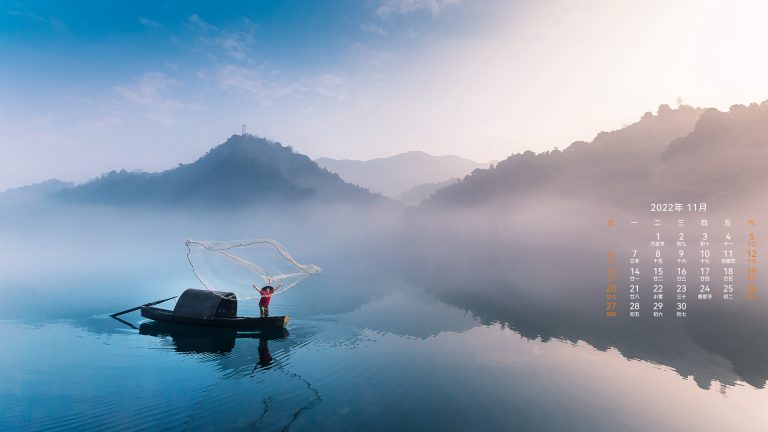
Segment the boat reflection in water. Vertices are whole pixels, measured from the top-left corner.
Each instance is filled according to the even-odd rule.
[[[230,328],[214,328],[157,322],[143,322],[139,328],[139,334],[160,337],[168,337],[172,340],[175,351],[182,353],[229,353],[234,349],[237,339],[259,339],[258,354],[259,358],[258,366],[264,368],[269,367],[273,360],[267,343],[271,340],[281,340],[286,338],[289,334],[288,330],[284,328],[265,329],[257,332],[245,332]]]
[[[199,403],[184,421],[187,428],[193,430],[227,430],[242,429],[287,430],[302,414],[318,405],[321,400],[319,392],[311,382],[290,369],[289,352],[301,335],[288,338],[289,332],[284,328],[274,328],[257,331],[241,331],[231,328],[221,328],[167,323],[152,321],[140,324],[138,334],[157,337],[160,345],[182,356],[189,356],[213,367],[220,375],[213,382],[207,382]],[[209,423],[218,415],[233,420],[234,424]],[[194,376],[184,375],[179,378],[194,380]],[[273,341],[272,352],[269,343]]]

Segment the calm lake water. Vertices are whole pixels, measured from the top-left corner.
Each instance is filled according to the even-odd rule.
[[[637,359],[627,359],[614,349],[600,350],[579,341],[528,339],[499,324],[483,325],[466,312],[443,303],[419,291],[387,293],[348,313],[310,316],[302,313],[301,307],[275,304],[275,312],[293,314],[287,333],[237,334],[226,332],[197,332],[142,322],[135,313],[124,318],[139,327],[138,331],[102,315],[35,323],[10,320],[0,322],[0,335],[5,354],[0,358],[2,430],[478,430],[754,430],[766,430],[768,391],[738,381],[728,386],[715,383],[704,390],[690,377],[682,377],[671,367]],[[729,363],[715,360],[709,366],[728,374]]]
[[[491,277],[477,280],[477,288],[452,290],[430,277],[391,271],[390,266],[349,264],[361,255],[350,249],[333,253],[310,250],[299,256],[324,267],[324,275],[307,280],[273,301],[272,314],[292,316],[286,332],[246,333],[199,331],[147,322],[136,312],[122,316],[132,327],[108,317],[111,312],[177,294],[194,283],[183,257],[183,243],[172,239],[155,239],[156,244],[170,244],[139,261],[125,261],[147,245],[81,240],[78,256],[59,266],[52,251],[28,262],[24,272],[7,267],[0,316],[0,430],[159,430],[170,431],[221,430],[565,430],[569,431],[660,430],[765,431],[768,426],[768,354],[763,317],[725,317],[713,312],[700,320],[608,323],[566,300],[539,307],[514,294],[522,288],[504,285]],[[88,270],[85,264],[120,243],[122,255]],[[257,314],[256,303],[242,303],[240,313]],[[577,284],[562,289],[587,291],[591,288]],[[238,238],[243,233],[223,233],[218,238]]]

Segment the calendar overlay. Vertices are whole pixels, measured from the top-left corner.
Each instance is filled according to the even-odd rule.
[[[605,292],[605,317],[610,318],[624,317],[631,318],[647,317],[683,319],[696,310],[696,304],[718,302],[757,301],[759,293],[758,221],[750,217],[732,217],[708,214],[708,203],[651,203],[648,216],[643,218],[607,218],[610,244],[607,254],[607,266]]]

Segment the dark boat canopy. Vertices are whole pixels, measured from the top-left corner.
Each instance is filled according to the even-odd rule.
[[[227,317],[232,318],[236,317],[237,309],[237,299],[235,293],[194,289],[187,289],[180,296],[173,311],[173,316],[179,317],[203,319],[209,320],[218,317]]]

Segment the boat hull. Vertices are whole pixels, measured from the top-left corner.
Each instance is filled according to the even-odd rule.
[[[260,317],[216,317],[208,319],[174,316],[173,311],[165,309],[147,306],[141,306],[141,316],[155,321],[169,323],[204,326],[209,327],[218,327],[242,329],[257,329],[284,328],[289,320],[290,316],[278,316],[262,318]]]

